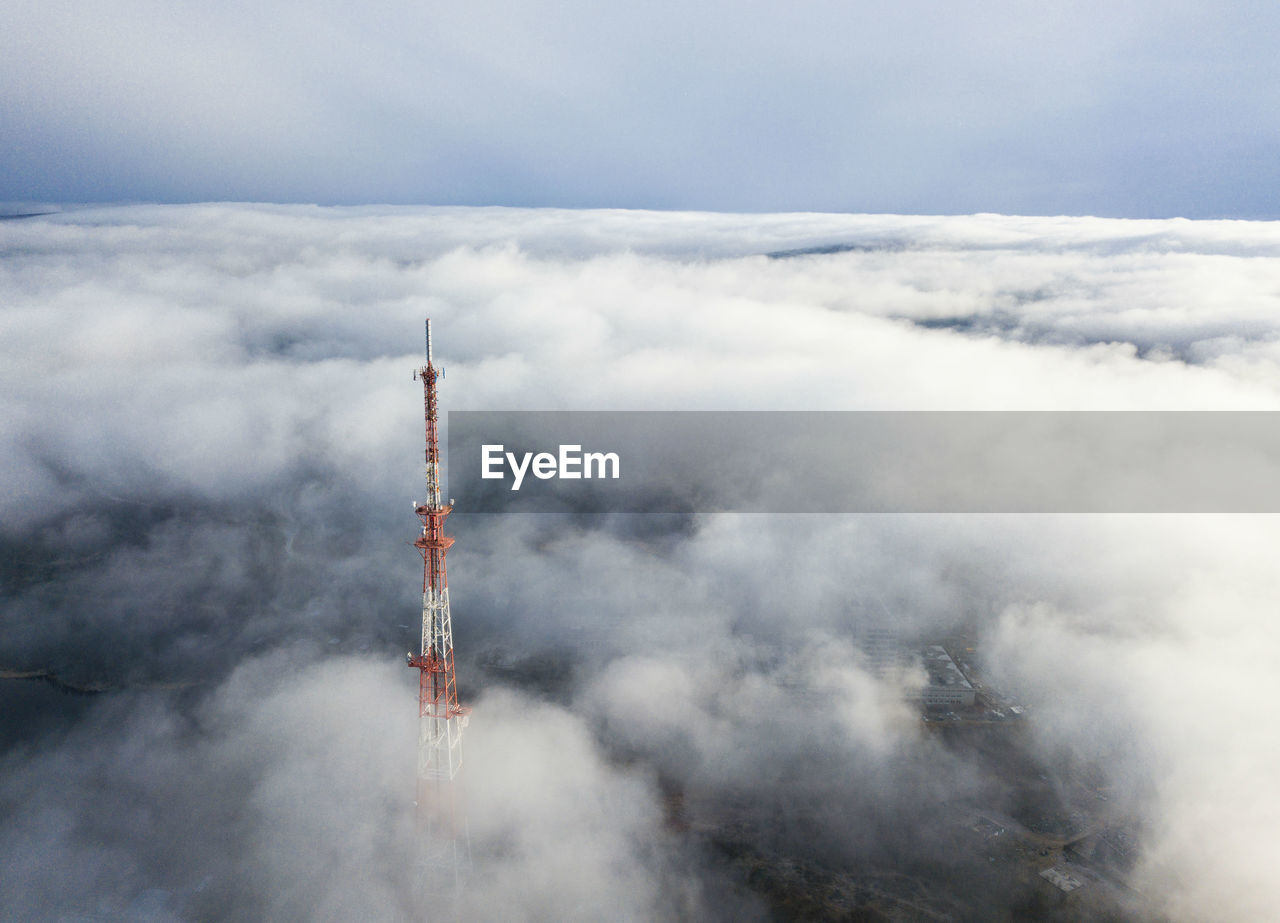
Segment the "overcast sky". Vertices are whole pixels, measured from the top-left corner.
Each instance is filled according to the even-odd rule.
[[[1091,214],[1108,216],[1277,217],[1280,59],[1274,54],[1280,8],[1260,2],[1013,3],[724,2],[607,4],[570,0],[486,0],[450,4],[385,0],[361,4],[275,0],[213,4],[128,0],[108,5],[52,0],[6,0],[0,43],[0,202],[245,200],[332,203],[421,203],[931,213]]]

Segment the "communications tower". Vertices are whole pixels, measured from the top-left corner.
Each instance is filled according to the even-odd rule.
[[[444,521],[453,508],[441,502],[437,396],[438,369],[433,364],[430,319],[426,321],[426,365],[415,371],[414,378],[423,381],[426,436],[425,458],[427,497],[423,503],[415,503],[415,512],[422,521],[421,533],[414,543],[424,560],[421,644],[419,654],[408,653],[406,662],[420,673],[419,702],[420,729],[417,762],[417,802],[419,814],[433,831],[454,842],[455,851],[459,835],[465,835],[465,823],[458,811],[454,781],[460,768],[462,731],[468,724],[470,709],[459,705],[457,698],[452,630],[445,555],[455,539],[444,535]]]

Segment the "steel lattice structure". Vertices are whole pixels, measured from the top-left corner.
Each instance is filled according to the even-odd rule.
[[[462,763],[461,738],[471,710],[458,704],[457,697],[452,628],[445,556],[454,539],[444,534],[444,521],[453,508],[441,502],[438,428],[437,379],[440,371],[433,364],[430,319],[426,323],[426,365],[416,371],[414,377],[423,381],[426,434],[426,464],[427,500],[414,506],[423,526],[415,543],[424,560],[421,646],[419,654],[407,654],[407,664],[420,672],[419,705],[420,727],[417,767],[419,809],[456,830],[453,791],[441,792],[440,783],[452,783]]]

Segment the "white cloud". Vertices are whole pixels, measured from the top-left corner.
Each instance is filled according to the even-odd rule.
[[[0,224],[0,528],[17,555],[3,619],[4,655],[103,671],[209,671],[199,732],[181,725],[191,711],[129,702],[96,710],[70,740],[10,756],[6,832],[29,855],[102,870],[89,889],[104,901],[124,901],[165,874],[195,887],[199,866],[254,883],[252,911],[350,916],[352,893],[387,919],[403,912],[402,828],[394,801],[412,758],[412,695],[390,670],[323,654],[358,642],[399,652],[396,623],[415,620],[411,499],[420,493],[421,395],[412,381],[424,314],[434,317],[446,409],[995,409],[1275,409],[1280,393],[1276,226],[1235,222],[857,216],[204,206],[86,211]],[[717,903],[716,875],[662,826],[656,775],[710,801],[719,787],[759,792],[791,773],[797,812],[825,799],[869,823],[845,843],[824,826],[833,855],[861,855],[894,819],[914,834],[914,811],[984,798],[977,770],[933,747],[862,667],[846,636],[853,625],[884,611],[923,633],[966,623],[988,642],[1009,686],[1032,702],[1044,753],[1080,752],[1104,761],[1120,801],[1144,819],[1137,882],[1176,920],[1252,916],[1277,898],[1264,869],[1277,756],[1264,729],[1277,692],[1271,667],[1274,530],[1264,517],[702,517],[658,541],[624,522],[593,529],[562,520],[458,518],[452,572],[463,661],[499,647],[508,655],[572,652],[547,683],[566,708],[491,688],[478,697],[468,753],[476,841],[505,842],[484,867],[492,888],[472,896],[479,914],[519,906],[524,916],[594,917],[615,904],[639,920]],[[202,852],[155,859],[176,840],[166,818],[86,827],[95,790],[115,820],[173,797],[218,828],[244,855],[215,862]],[[25,907],[49,906],[60,890],[35,861],[14,861]],[[313,883],[352,857],[362,883],[346,895]],[[271,668],[235,665],[274,649],[292,652],[275,685]],[[818,697],[807,711],[785,692],[788,675]],[[776,259],[764,254],[835,245],[852,249]],[[65,768],[71,780],[53,793],[44,781]],[[773,631],[781,659],[760,662]],[[216,820],[226,802],[247,813]],[[356,829],[347,851],[332,834]]]

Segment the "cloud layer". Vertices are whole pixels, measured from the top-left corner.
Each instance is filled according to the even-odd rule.
[[[54,671],[62,683],[117,692],[81,698],[6,681],[0,909],[19,918],[118,913],[159,901],[171,915],[413,919],[419,842],[411,826],[413,683],[397,660],[418,632],[411,499],[420,495],[421,403],[413,381],[423,315],[434,318],[446,409],[1274,409],[1280,396],[1279,230],[1257,223],[428,209],[204,207],[111,209],[0,223],[3,608],[0,669]],[[1269,517],[483,517],[460,511],[449,522],[459,541],[450,560],[462,692],[476,707],[466,754],[476,882],[462,897],[468,914],[523,919],[760,918],[780,910],[765,878],[798,861],[891,900],[891,872],[931,882],[931,912],[1011,917],[1036,905],[1036,885],[997,872],[961,831],[975,813],[1021,816],[1024,790],[991,770],[992,755],[950,746],[926,730],[857,649],[858,632],[889,620],[912,636],[975,638],[993,678],[1031,708],[1025,753],[1045,767],[1044,789],[1067,801],[1086,771],[1141,847],[1102,907],[1185,920],[1257,917],[1278,898],[1263,861],[1280,802],[1269,794],[1280,756],[1263,729],[1279,690],[1270,662],[1276,526]]]

